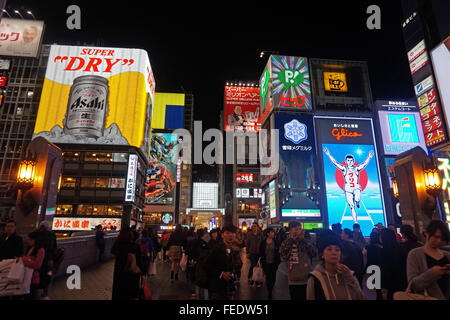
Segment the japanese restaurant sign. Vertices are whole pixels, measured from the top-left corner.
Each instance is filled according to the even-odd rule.
[[[129,157],[128,168],[126,185],[125,200],[127,202],[134,202],[135,194],[136,181],[137,163],[138,159],[137,155],[131,153]]]
[[[106,227],[109,231],[111,227],[115,227],[120,231],[121,222],[121,218],[54,218],[53,221],[52,230],[56,231],[60,230],[61,231],[88,231],[94,229],[97,225],[101,225],[105,228]]]

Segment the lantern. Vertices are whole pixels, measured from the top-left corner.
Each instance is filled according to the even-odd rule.
[[[397,180],[396,179],[392,179],[392,186],[393,194],[396,199],[398,199],[399,195],[398,187],[397,182]]]
[[[32,188],[34,183],[36,167],[37,161],[33,158],[30,156],[28,156],[20,162],[17,179],[18,188],[21,189],[26,190]]]
[[[436,196],[439,194],[441,187],[441,183],[438,170],[435,168],[427,168],[429,169],[424,169],[425,187],[427,192],[432,195]]]

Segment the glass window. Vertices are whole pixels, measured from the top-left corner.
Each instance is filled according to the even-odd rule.
[[[112,156],[112,161],[115,162],[122,162],[126,163],[128,161],[128,157],[127,153],[113,153]]]
[[[66,188],[75,188],[76,182],[76,178],[70,177],[64,177],[62,178],[61,187]]]
[[[93,208],[93,215],[107,215],[107,210],[108,206],[104,205],[94,205]]]
[[[86,152],[84,160],[86,161],[95,162],[111,162],[112,155],[111,153],[91,152]]]
[[[85,205],[79,204],[81,205],[78,205],[77,215],[92,215],[93,213],[93,206],[91,205]]]
[[[77,152],[64,152],[63,155],[63,160],[67,162],[78,162],[79,160],[79,153]]]
[[[96,180],[95,184],[96,188],[108,188],[109,180],[108,178],[96,178]]]
[[[81,188],[95,188],[96,178],[82,178],[81,181]]]
[[[117,178],[110,178],[109,181],[109,187],[112,188],[124,188],[125,186],[125,179]]]
[[[72,205],[57,205],[56,210],[56,215],[70,215],[72,212]]]
[[[120,205],[116,205],[118,206],[109,206],[108,211],[108,215],[110,215],[115,216],[124,214],[123,213],[123,207]]]

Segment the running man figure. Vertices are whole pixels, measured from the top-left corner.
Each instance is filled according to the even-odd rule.
[[[360,208],[361,194],[361,187],[359,181],[360,172],[367,166],[374,154],[375,153],[371,150],[367,158],[363,163],[356,166],[354,165],[355,161],[353,155],[346,155],[345,160],[346,165],[343,165],[337,162],[331,155],[328,149],[325,147],[323,150],[335,167],[339,169],[342,173],[345,180],[345,185],[344,189],[347,202],[349,207],[350,207],[351,213],[354,223],[357,223],[357,215],[355,207]]]

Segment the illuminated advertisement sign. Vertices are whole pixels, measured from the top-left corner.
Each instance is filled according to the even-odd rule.
[[[255,188],[251,189],[247,188],[236,188],[236,198],[262,198],[262,189]]]
[[[431,53],[432,60],[436,78],[436,81],[438,86],[441,99],[442,106],[448,123],[450,116],[450,36],[442,43],[435,48]]]
[[[251,173],[236,173],[236,183],[254,183],[253,174]]]
[[[13,19],[2,17],[0,25],[0,56],[11,56],[34,57],[38,57],[39,48],[41,43],[44,26],[44,22],[40,21],[25,19]]]
[[[433,157],[437,166],[442,184],[442,197],[440,197],[443,203],[444,211],[446,215],[447,221],[448,223],[450,220],[450,157],[448,153],[442,152],[433,154]]]
[[[10,60],[0,59],[0,70],[9,70],[10,66]]]
[[[420,109],[427,105],[436,101],[436,92],[434,88],[432,88],[417,98],[418,102],[419,109]]]
[[[420,146],[427,152],[420,116],[419,112],[406,112],[384,111],[379,110],[378,114],[381,128],[381,132],[385,155],[396,155],[409,150],[417,146]]]
[[[308,63],[308,59],[303,57],[271,55],[260,79],[260,90],[261,122],[265,119],[272,108],[277,109],[287,109],[308,110],[312,109],[311,97],[310,78]]]
[[[414,87],[416,95],[417,96],[419,96],[426,92],[428,90],[432,88],[433,84],[433,79],[431,75],[416,85]]]
[[[410,62],[410,67],[411,73],[412,75],[422,68],[424,66],[429,62],[428,55],[425,51],[423,53],[412,62]]]
[[[260,89],[256,87],[226,86],[225,89],[225,125],[224,127],[226,131],[231,131],[231,130],[244,132],[259,131],[261,128],[261,123],[259,122],[260,110],[259,101]]]
[[[111,227],[116,227],[120,231],[121,223],[121,218],[60,218],[56,217],[53,219],[52,230],[55,231],[90,231],[94,229],[99,225],[108,230],[111,230]]]
[[[373,128],[371,119],[353,118],[341,118],[315,117],[317,140],[317,145],[323,168],[325,185],[324,192],[325,192],[329,225],[341,223],[343,228],[352,229],[353,223],[359,223],[364,236],[369,236],[375,224],[379,223],[386,224],[381,181],[377,158]]]
[[[346,74],[342,72],[323,72],[324,83],[325,91],[338,92],[348,92],[347,80],[346,79]]]
[[[6,86],[7,78],[6,76],[0,76],[0,87],[2,87]]]
[[[204,183],[194,182],[193,185],[193,207],[203,209],[213,209],[218,208],[218,183]]]
[[[41,136],[54,143],[129,145],[141,148],[144,154],[148,157],[150,142],[150,120],[155,87],[155,83],[148,56],[146,51],[140,49],[106,48],[79,46],[68,46],[52,45],[50,51],[33,137]]]
[[[173,213],[169,212],[168,212],[161,214],[161,219],[163,223],[168,224],[172,222],[173,220]]]
[[[275,186],[275,180],[274,180],[269,183],[269,196],[270,194],[269,202],[270,218],[276,218],[276,205]]]
[[[281,218],[300,218],[321,217],[320,208],[318,204],[319,188],[316,182],[316,167],[314,130],[313,119],[312,115],[289,114],[283,113],[275,113],[275,128],[279,130],[279,145],[280,167],[278,172],[279,194],[279,202]]]
[[[147,204],[161,204],[170,205],[174,204],[176,171],[176,155],[177,135],[172,133],[161,133],[153,132],[151,138],[150,161],[149,168],[147,171],[145,196]]]
[[[395,157],[385,157],[385,163],[387,174],[389,180],[390,188],[392,188],[392,180],[395,176],[395,172],[394,167]]]
[[[426,51],[425,41],[423,40],[422,40],[412,49],[408,52],[409,63],[413,61],[423,53]]]
[[[128,202],[134,202],[135,197],[136,177],[138,162],[138,156],[134,154],[130,154],[129,157],[128,165],[127,178],[126,184],[125,201]]]

